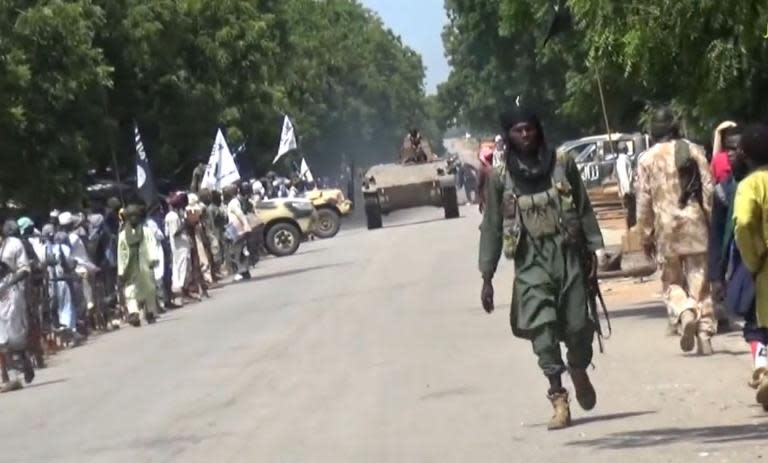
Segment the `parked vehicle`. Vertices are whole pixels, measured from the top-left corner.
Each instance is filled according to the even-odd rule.
[[[255,208],[257,216],[263,225],[264,244],[268,252],[278,257],[292,255],[297,251],[304,237],[309,235],[318,219],[318,214],[310,200],[303,198],[276,198],[259,201]]]
[[[352,201],[346,198],[340,189],[314,189],[306,192],[304,197],[311,201],[317,212],[317,220],[312,232],[317,237],[323,239],[332,238],[339,232],[341,224],[341,218],[350,214],[352,210]]]

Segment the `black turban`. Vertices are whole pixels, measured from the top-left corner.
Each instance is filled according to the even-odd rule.
[[[537,129],[540,147],[544,145],[544,134],[541,122],[537,114],[531,109],[520,107],[516,107],[503,113],[499,117],[500,124],[502,131],[502,135],[508,150],[512,148],[509,138],[509,130],[516,125],[520,123],[528,123],[532,125]]]
[[[517,107],[505,112],[500,115],[500,122],[501,128],[504,133],[507,133],[511,128],[520,123],[529,123],[540,129],[542,127],[539,119],[535,112],[526,108]]]

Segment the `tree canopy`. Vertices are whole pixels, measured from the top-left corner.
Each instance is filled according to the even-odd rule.
[[[223,128],[232,147],[246,146],[238,160],[247,174],[264,173],[276,153],[283,113],[294,119],[301,150],[320,171],[338,165],[343,155],[359,164],[392,158],[408,125],[420,125],[437,132],[429,120],[422,58],[409,48],[372,13],[355,0],[0,0],[0,159],[4,163],[0,180],[0,200],[13,199],[32,207],[74,205],[82,198],[84,178],[89,169],[110,169],[115,158],[123,175],[133,175],[134,150],[132,133],[134,122],[139,126],[155,175],[186,184],[196,163],[207,160],[217,128]]]
[[[762,1],[720,2],[713,0],[629,0],[620,2],[600,0],[563,0],[571,20],[558,23],[560,32],[543,46],[555,13],[555,3],[530,0],[445,0],[450,22],[443,33],[446,50],[453,69],[448,81],[438,89],[439,115],[443,124],[465,124],[479,131],[497,131],[496,115],[520,96],[523,103],[535,107],[542,115],[555,138],[572,137],[605,132],[596,78],[601,78],[612,130],[639,130],[652,106],[670,103],[681,115],[690,136],[706,139],[717,122],[729,118],[745,121],[765,118],[768,110],[768,39],[764,38],[768,24],[768,4]]]

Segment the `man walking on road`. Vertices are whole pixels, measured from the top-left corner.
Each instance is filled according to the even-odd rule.
[[[681,336],[680,345],[683,352],[690,352],[698,344],[698,354],[712,355],[711,338],[717,330],[707,272],[709,225],[711,214],[713,183],[703,148],[681,138],[675,117],[669,108],[661,108],[654,113],[651,122],[651,134],[656,143],[639,162],[637,196],[638,226],[646,253],[650,257],[655,257],[662,267],[662,283],[671,326],[676,326]]]
[[[546,143],[541,124],[535,114],[518,108],[514,112],[503,115],[501,121],[506,140],[505,164],[492,170],[487,189],[487,201],[481,228],[479,267],[483,277],[482,304],[488,314],[494,310],[492,281],[501,253],[514,262],[516,271],[511,312],[511,326],[515,336],[531,340],[540,367],[549,381],[548,395],[555,412],[548,426],[551,431],[569,426],[571,418],[567,391],[562,386],[561,375],[568,370],[574,384],[577,400],[584,410],[591,410],[596,404],[596,394],[586,371],[592,360],[592,344],[597,322],[589,311],[590,285],[596,273],[596,250],[603,248],[603,238],[575,162],[566,156],[558,157]],[[560,342],[567,345],[567,367],[562,358]]]
[[[118,277],[122,283],[121,288],[124,292],[129,317],[128,320],[130,324],[137,327],[141,325],[140,312],[143,307],[146,320],[150,324],[155,322],[157,314],[157,297],[154,270],[159,264],[157,245],[153,231],[142,221],[142,212],[139,205],[129,205],[125,212],[127,223],[120,233],[118,243]]]

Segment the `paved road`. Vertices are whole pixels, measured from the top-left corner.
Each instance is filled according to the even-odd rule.
[[[210,301],[172,313],[155,326],[123,330],[95,339],[86,346],[57,355],[31,388],[0,397],[0,461],[6,462],[497,462],[629,462],[752,461],[765,454],[766,417],[745,386],[749,362],[737,334],[716,339],[715,347],[724,352],[707,359],[685,357],[677,351],[675,340],[664,337],[664,312],[653,301],[657,285],[627,283],[606,288],[615,311],[615,338],[608,343],[608,354],[596,358],[599,407],[588,415],[574,407],[575,427],[552,434],[543,427],[552,412],[545,398],[546,382],[538,371],[529,345],[510,336],[506,306],[512,289],[499,285],[498,311],[488,317],[477,302],[479,278],[475,269],[478,214],[466,208],[460,220],[440,221],[440,210],[426,209],[385,218],[387,228],[373,232],[352,228],[333,240],[306,244],[297,256],[261,262],[254,281],[218,290]],[[499,282],[512,278],[508,264],[499,276]],[[652,303],[628,304],[639,297]]]

